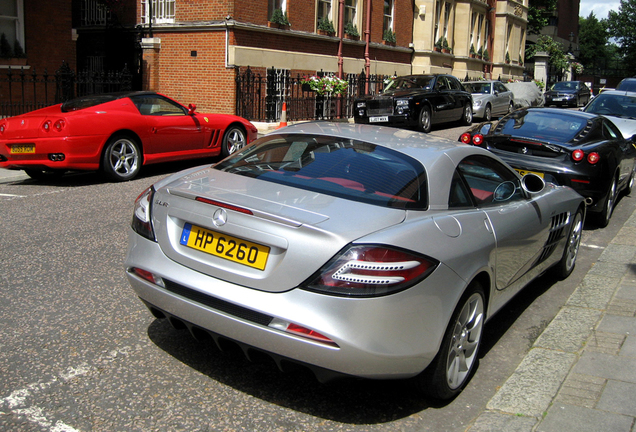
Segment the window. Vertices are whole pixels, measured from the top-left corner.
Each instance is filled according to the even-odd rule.
[[[394,4],[393,0],[385,0],[384,2],[383,31],[389,30],[393,30],[393,18]]]
[[[357,25],[357,0],[345,0],[344,9],[344,23],[351,23]]]
[[[437,0],[436,4],[435,17],[435,31],[434,42],[437,42],[441,36],[439,32],[439,26],[441,15],[442,2]]]
[[[447,39],[448,39],[448,28],[450,19],[450,15],[452,6],[451,3],[445,3],[444,23],[443,32],[443,37]]]
[[[324,19],[326,19],[333,22],[332,7],[332,0],[318,0],[317,17],[317,25]]]
[[[108,13],[104,4],[100,3],[96,0],[83,0],[81,7],[81,26],[94,26],[98,25],[101,26],[106,25],[107,21]]]
[[[152,24],[171,23],[175,23],[175,0],[143,0],[142,6],[144,7],[143,16],[144,23],[149,23],[150,21],[149,16],[152,11]]]
[[[131,99],[142,115],[165,116],[185,116],[187,112],[184,107],[181,106],[172,101],[159,96],[147,96],[133,96]]]
[[[23,0],[0,0],[0,33],[4,34],[12,50],[10,56],[14,55],[13,51],[15,48],[16,41],[19,43],[21,48],[24,49],[24,31]]]
[[[457,168],[461,176],[455,175],[451,185],[451,195],[449,199],[449,207],[467,206],[466,196],[461,195],[467,192],[465,186],[467,185],[470,190],[470,194],[478,206],[491,206],[514,200],[525,199],[518,177],[509,169],[489,156],[471,156],[461,161]],[[465,185],[458,184],[461,180],[465,181]]]
[[[269,0],[268,9],[268,17],[271,18],[275,10],[281,10],[284,14],[286,11],[286,0]]]

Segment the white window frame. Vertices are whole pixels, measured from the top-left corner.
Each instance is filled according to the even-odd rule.
[[[390,5],[390,12],[389,14],[385,13],[386,9],[387,8],[383,6],[383,32],[389,29],[394,32],[394,19],[395,1],[393,0],[386,0],[383,2],[391,4]],[[387,26],[384,24],[388,21],[387,20],[389,21],[389,25]]]
[[[13,22],[15,25],[15,34],[11,35],[6,35],[13,50],[13,41],[18,40],[23,50],[26,52],[25,42],[24,27],[24,9],[23,0],[14,0],[16,7],[16,15],[12,16],[0,15],[0,20],[5,21]]]
[[[150,23],[148,2],[152,2],[153,18],[152,24],[157,24],[174,23],[175,21],[176,9],[175,0],[142,0],[142,4],[144,9],[142,14],[143,22],[146,24]]]
[[[445,2],[444,7],[444,19],[443,36],[447,41],[450,45],[450,41],[448,41],[448,29],[450,22],[450,16],[452,8],[452,4],[449,2]]]
[[[434,44],[438,41],[440,37],[441,37],[439,32],[440,28],[441,15],[442,5],[442,0],[438,0],[437,2],[436,0],[435,13],[435,35],[433,41]]]

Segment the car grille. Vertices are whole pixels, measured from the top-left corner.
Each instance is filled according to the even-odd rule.
[[[393,114],[393,99],[374,99],[367,102],[367,111],[368,115],[389,115]]]
[[[271,323],[273,317],[234,304],[211,296],[189,288],[167,279],[163,279],[166,290],[201,304],[228,314],[242,319],[266,326]]]
[[[568,225],[570,217],[570,213],[565,212],[552,217],[549,236],[538,262],[539,263],[546,260],[554,251],[558,243],[564,236],[564,232]]]

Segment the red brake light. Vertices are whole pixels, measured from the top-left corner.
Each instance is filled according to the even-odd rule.
[[[470,144],[471,142],[471,134],[469,133],[465,133],[460,136],[460,141],[465,144]]]
[[[429,258],[405,251],[382,246],[366,246],[358,245],[348,247],[339,254],[314,275],[306,285],[307,289],[339,295],[354,296],[376,296],[389,294],[406,289],[428,276],[436,267],[438,262]]]
[[[6,123],[4,123],[0,125],[0,134],[3,134],[6,130],[7,126]]]
[[[476,134],[473,138],[472,140],[473,144],[477,145],[478,146],[482,144],[483,144],[483,135],[479,134]]]
[[[224,203],[206,198],[202,197],[196,197],[195,200],[204,203],[224,208],[236,211],[242,213],[246,214],[251,215],[253,214],[251,210],[236,206],[229,204]]]
[[[589,154],[587,159],[590,164],[595,164],[600,160],[600,156],[598,153],[594,152],[593,152]]]
[[[49,132],[50,131],[52,126],[52,122],[49,120],[46,120],[42,126],[42,128],[45,132]]]
[[[572,159],[577,162],[582,161],[585,155],[583,151],[579,149],[576,149],[572,154]]]
[[[315,331],[301,326],[293,323],[290,323],[287,327],[286,331],[293,333],[297,333],[308,338],[332,344],[335,344],[332,340],[321,334]]]

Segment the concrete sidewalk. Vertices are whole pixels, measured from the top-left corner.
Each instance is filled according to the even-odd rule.
[[[487,408],[468,430],[472,432],[494,431],[519,432],[535,431],[556,432],[570,431],[583,432],[615,431],[636,432],[636,211],[617,234],[554,319],[536,341],[517,369],[487,404]]]

